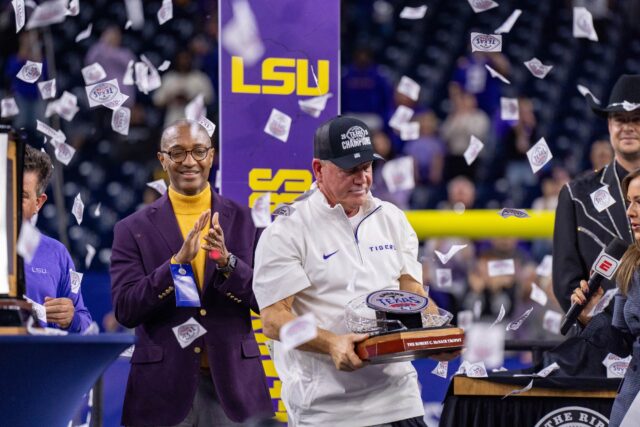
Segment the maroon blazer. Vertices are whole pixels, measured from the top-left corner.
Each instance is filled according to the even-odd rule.
[[[200,296],[202,308],[176,307],[170,264],[171,257],[178,252],[184,240],[167,194],[152,204],[120,221],[115,226],[111,261],[112,299],[116,318],[124,326],[135,329],[137,340],[131,362],[131,368],[126,391],[122,420],[123,425],[171,425],[179,423],[187,416],[195,396],[200,370],[200,349],[206,348],[211,375],[225,414],[233,421],[240,422],[252,417],[273,415],[272,406],[256,340],[253,333],[249,309],[259,312],[252,290],[253,256],[260,232],[253,225],[249,209],[220,196],[212,190],[212,212],[219,212],[219,222],[224,232],[226,248],[238,258],[236,268],[228,278],[216,270],[214,262],[207,257],[203,290]],[[192,316],[208,331],[182,350],[171,329],[187,321]]]

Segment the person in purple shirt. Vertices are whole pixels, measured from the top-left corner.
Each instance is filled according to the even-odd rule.
[[[43,304],[46,309],[47,319],[47,326],[62,329],[74,333],[82,332],[89,327],[92,322],[91,316],[84,304],[80,290],[80,285],[72,286],[71,272],[76,270],[73,262],[65,246],[55,239],[42,235],[40,243],[30,264],[25,261],[24,266],[26,285],[26,295],[36,303]],[[23,221],[30,221],[38,212],[47,200],[45,192],[53,170],[51,160],[47,154],[26,144],[24,163],[22,204],[23,214]]]

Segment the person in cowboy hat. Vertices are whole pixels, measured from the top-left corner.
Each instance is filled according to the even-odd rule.
[[[640,75],[622,75],[614,85],[607,106],[600,106],[592,96],[589,100],[591,108],[598,116],[607,118],[610,140],[614,153],[614,159],[610,164],[599,170],[586,172],[568,183],[561,190],[556,210],[553,243],[553,284],[555,296],[566,312],[573,302],[584,301],[584,290],[588,289],[587,283],[592,265],[602,250],[617,236],[630,244],[634,241],[631,225],[625,213],[626,207],[620,183],[628,173],[640,168]],[[602,313],[592,317],[587,316],[606,290],[615,288],[614,280],[604,280],[601,288],[583,309],[578,322],[584,329],[576,336],[561,345],[562,349],[551,351],[564,363],[558,363],[570,375],[585,374],[604,375],[606,371],[601,362],[610,351],[624,357],[630,352],[630,343],[621,332],[611,326],[612,304]]]

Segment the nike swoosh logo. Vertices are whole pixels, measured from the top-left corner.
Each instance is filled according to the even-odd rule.
[[[323,254],[323,259],[326,260],[338,252],[340,250],[337,250],[333,252],[328,254],[327,255]]]

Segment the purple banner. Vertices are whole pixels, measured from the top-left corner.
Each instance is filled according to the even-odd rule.
[[[311,162],[313,155],[313,137],[315,130],[320,124],[339,113],[340,0],[309,1],[289,0],[270,1],[264,0],[221,0],[219,4],[220,51],[220,113],[219,117],[221,192],[225,196],[245,205],[252,206],[256,198],[271,191],[271,209],[283,202],[289,202],[308,189],[312,181]],[[298,101],[306,101],[312,104],[303,111]],[[320,113],[322,99],[326,97],[326,105]]]

